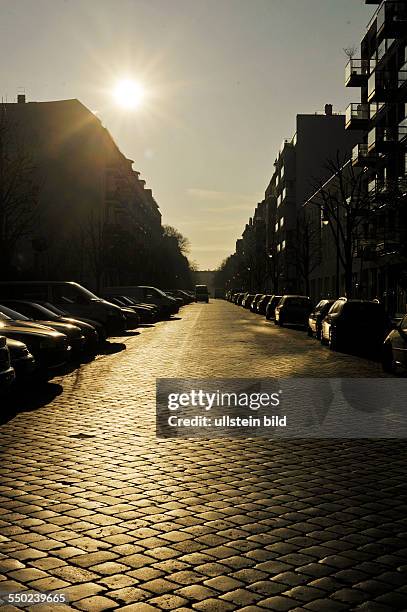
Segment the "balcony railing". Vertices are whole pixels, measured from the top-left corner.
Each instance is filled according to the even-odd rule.
[[[371,74],[368,81],[368,99],[369,103],[376,102],[395,102],[399,95],[399,89],[405,85],[407,78],[407,71],[403,68],[397,72],[393,71],[376,71]]]
[[[380,103],[374,102],[369,105],[369,116],[370,120],[374,119],[380,113],[383,108],[385,108],[385,104],[381,102]]]
[[[399,123],[398,130],[398,139],[400,143],[405,143],[405,142],[407,138],[407,118],[405,118]]]
[[[375,66],[375,62],[372,60],[357,59],[351,58],[347,64],[345,68],[345,85],[348,87],[359,87],[364,84],[367,80],[371,72]]]
[[[352,153],[352,165],[357,166],[361,166],[363,167],[372,165],[374,161],[374,157],[369,155],[368,146],[366,143],[359,143],[353,148]]]
[[[347,129],[351,128],[355,128],[360,129],[366,128],[369,120],[369,105],[360,103],[350,103],[346,110],[346,118],[345,125]]]
[[[399,144],[399,128],[387,127],[374,127],[368,134],[368,149],[369,153],[385,153],[396,149]]]
[[[390,0],[385,0],[378,10],[377,17],[377,37],[392,37],[397,38],[402,36],[405,34],[407,23],[407,6],[405,2]]]

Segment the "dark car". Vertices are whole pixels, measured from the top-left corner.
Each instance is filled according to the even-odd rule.
[[[308,320],[308,336],[315,336],[319,341],[321,338],[322,322],[324,318],[327,314],[333,304],[335,300],[323,299],[318,302],[318,303],[310,314]]]
[[[9,350],[11,364],[16,374],[17,382],[30,377],[35,373],[37,366],[36,361],[26,345],[22,342],[7,337],[7,346]]]
[[[256,293],[250,305],[250,310],[253,312],[257,312],[257,305],[259,301],[263,296],[265,294],[262,294],[258,293],[257,295]]]
[[[59,316],[61,321],[74,324],[78,321],[85,323],[89,325],[96,330],[98,336],[98,340],[100,344],[106,343],[107,335],[106,330],[103,324],[98,321],[81,316],[76,315],[75,318],[62,308],[48,302],[35,302],[43,306],[48,310],[54,313]]]
[[[248,294],[244,293],[239,293],[236,299],[236,302],[235,302],[238,306],[242,306],[244,300],[246,295]]]
[[[242,301],[242,306],[247,309],[250,309],[250,306],[252,302],[255,297],[255,294],[247,293],[246,293]]]
[[[71,346],[71,356],[78,356],[85,350],[85,338],[80,328],[74,325],[66,323],[55,322],[47,320],[34,320],[26,316],[21,313],[2,304],[0,304],[0,312],[10,318],[16,323],[23,323],[30,328],[37,324],[56,331],[66,335],[69,341],[69,345]]]
[[[384,342],[382,353],[382,365],[385,372],[395,372],[399,369],[407,372],[407,315],[405,315],[395,329],[392,330],[387,336]]]
[[[31,320],[37,323],[41,323],[59,331],[66,333],[63,328],[54,326],[55,323],[72,325],[80,329],[85,341],[84,350],[88,353],[94,353],[98,351],[99,339],[98,333],[94,326],[77,319],[71,319],[57,314],[48,308],[40,304],[34,302],[19,300],[8,300],[2,302],[0,307],[5,306],[16,311]],[[11,312],[3,311],[11,317]]]
[[[0,335],[0,395],[9,389],[10,385],[14,382],[15,378],[15,372],[13,367],[11,366],[9,350],[7,346],[7,342],[6,338],[2,335]]]
[[[1,281],[0,286],[0,299],[19,299],[23,299],[37,302],[50,302],[70,313],[71,317],[80,318],[84,317],[98,321],[104,326],[108,335],[119,335],[125,331],[125,317],[119,307],[100,298],[76,282],[54,281],[13,281],[5,282]]]
[[[256,306],[256,310],[258,314],[265,315],[266,313],[267,306],[272,296],[271,294],[263,294],[259,300],[258,301]]]
[[[53,330],[34,324],[31,326],[15,323],[3,314],[0,314],[0,335],[23,342],[28,348],[30,352],[34,357],[38,365],[41,374],[49,378],[60,368],[66,364],[70,357],[71,348],[69,344],[67,336]]]
[[[323,320],[322,324],[321,343],[327,343],[332,351],[347,351],[368,354],[375,358],[380,354],[385,336],[389,332],[391,325],[382,304],[372,301],[341,298],[336,300]]]
[[[266,306],[266,311],[265,315],[267,320],[274,320],[275,318],[275,309],[282,297],[281,295],[272,295]]]
[[[195,300],[196,302],[203,301],[207,303],[209,302],[209,294],[207,286],[202,284],[203,285],[196,285],[195,288]]]
[[[131,308],[139,317],[141,323],[151,323],[156,322],[159,318],[159,311],[156,307],[151,304],[140,304],[131,298],[124,296],[109,296],[108,300],[122,307]]]
[[[281,326],[287,324],[299,326],[303,327],[307,327],[308,323],[308,319],[312,306],[310,298],[306,296],[296,295],[284,295],[279,302],[275,310],[275,324]]]

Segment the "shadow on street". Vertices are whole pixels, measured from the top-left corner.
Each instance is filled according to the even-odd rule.
[[[63,389],[61,385],[54,383],[49,383],[45,382],[36,384],[29,385],[29,388],[24,389],[15,389],[11,392],[2,398],[1,404],[2,406],[0,413],[0,426],[13,419],[19,412],[28,412],[36,410],[50,403],[58,396],[62,393]]]

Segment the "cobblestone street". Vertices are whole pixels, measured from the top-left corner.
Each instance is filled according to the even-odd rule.
[[[379,363],[330,351],[301,331],[278,327],[225,301],[213,300],[208,304],[192,304],[182,309],[178,318],[142,328],[137,333],[111,340],[113,351],[48,384],[48,402],[22,398],[17,412],[11,405],[2,407],[0,486],[0,592],[36,591],[65,593],[70,603],[65,605],[46,604],[27,607],[38,612],[73,610],[96,612],[113,609],[128,612],[158,610],[193,610],[202,611],[255,610],[335,612],[351,610],[386,612],[407,610],[407,546],[406,443],[401,440],[187,440],[158,440],[155,436],[155,381],[157,377],[269,377],[273,376],[366,377],[383,376]],[[19,609],[5,603],[4,612]]]

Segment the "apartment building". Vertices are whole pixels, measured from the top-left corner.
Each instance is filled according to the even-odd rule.
[[[350,104],[346,111],[346,130],[351,133],[357,133],[361,136],[352,151],[351,166],[342,170],[349,180],[349,198],[354,197],[356,183],[365,192],[363,198],[369,202],[369,210],[365,207],[357,231],[352,237],[354,248],[353,256],[352,287],[347,286],[352,295],[365,298],[379,298],[391,313],[405,312],[407,300],[407,222],[406,181],[407,159],[406,150],[407,122],[407,3],[403,0],[388,0],[380,1],[366,0],[366,4],[377,5],[362,38],[359,57],[351,57],[345,69],[345,86],[358,89],[357,101]],[[315,220],[321,230],[321,265],[312,272],[312,298],[335,296],[345,291],[343,259],[336,237],[338,227],[327,219]],[[324,187],[332,192],[338,191],[338,182],[333,175]],[[318,199],[320,193],[316,192],[308,202],[308,209]],[[355,209],[349,200],[350,214]]]
[[[267,227],[266,232],[266,255],[268,262],[268,288],[275,293],[295,293],[304,291],[304,279],[300,269],[303,223],[301,211],[303,204],[330,175],[329,163],[347,159],[361,135],[345,130],[345,115],[333,113],[331,104],[326,104],[324,114],[297,114],[295,135],[290,139],[283,142],[274,163],[274,171],[265,193]]]
[[[161,213],[152,193],[133,166],[133,160],[128,159],[119,149],[108,131],[97,116],[76,99],[46,102],[27,102],[22,94],[15,103],[2,104],[3,118],[10,133],[10,145],[17,159],[20,154],[29,160],[35,170],[35,178],[38,188],[38,216],[29,233],[21,237],[14,262],[18,274],[57,278],[75,277],[94,287],[95,266],[103,267],[104,280],[112,282],[121,280],[115,276],[121,265],[120,256],[126,257],[124,236],[126,235],[135,257],[145,269],[150,263],[145,254],[161,236]]]

